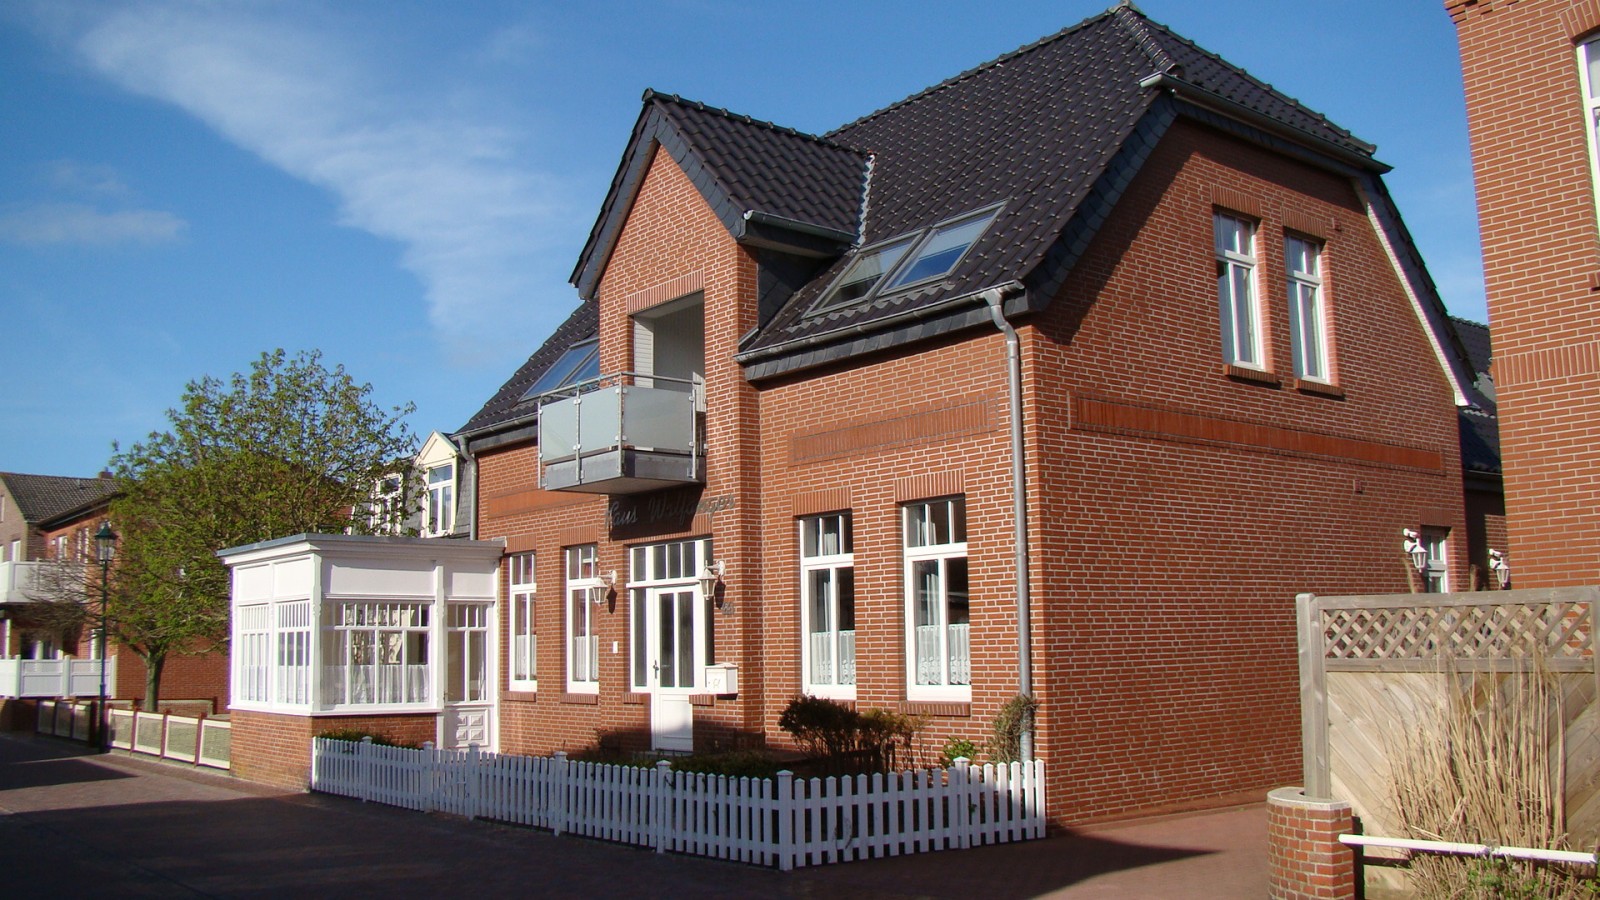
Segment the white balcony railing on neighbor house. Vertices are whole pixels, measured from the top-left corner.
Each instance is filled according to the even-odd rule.
[[[81,587],[86,569],[84,564],[60,561],[0,561],[0,603],[22,603],[43,599],[53,580],[65,583],[75,583]]]
[[[627,373],[604,375],[539,397],[539,448],[544,489],[609,494],[625,494],[704,482],[704,460],[700,450],[700,415],[704,405],[700,381]]]
[[[63,657],[56,659],[0,659],[0,698],[62,698],[71,697],[86,698],[99,696],[100,672],[100,660]],[[107,695],[115,696],[116,656],[106,660]]]

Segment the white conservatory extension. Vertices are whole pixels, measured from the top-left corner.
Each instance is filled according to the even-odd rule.
[[[438,739],[441,746],[494,745],[495,607],[502,542],[315,534],[303,534],[220,551],[219,555],[231,570],[231,709],[302,716],[341,715],[438,714]]]

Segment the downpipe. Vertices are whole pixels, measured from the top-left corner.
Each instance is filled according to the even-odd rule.
[[[1032,699],[1031,605],[1025,472],[1020,342],[1017,332],[1004,316],[1002,288],[990,288],[980,295],[987,304],[993,321],[1005,338],[1007,379],[1008,383],[1014,529],[1018,665],[1018,693]],[[1025,762],[1034,759],[1034,728],[1031,714],[1020,737],[1020,755]]]

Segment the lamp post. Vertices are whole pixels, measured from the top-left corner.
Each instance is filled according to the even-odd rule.
[[[109,748],[108,736],[107,687],[108,627],[108,589],[109,567],[115,554],[117,535],[106,520],[95,535],[96,553],[101,570],[101,593],[100,628],[99,703],[97,721],[99,750],[106,753]]]

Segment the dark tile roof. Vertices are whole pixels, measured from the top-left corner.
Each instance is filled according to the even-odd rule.
[[[1290,98],[1123,4],[824,135],[826,139],[873,154],[862,242],[868,244],[924,227],[956,214],[1003,202],[1002,213],[956,268],[940,283],[811,316],[809,309],[851,258],[845,257],[819,275],[740,349],[745,362],[785,346],[901,318],[901,314],[1006,283],[1020,283],[1036,293],[1033,304],[1045,303],[1175,115],[1166,91],[1143,83],[1154,74],[1168,75],[1179,97],[1196,97],[1215,106],[1215,97],[1273,121],[1279,129],[1304,135],[1308,144],[1336,146],[1348,154],[1369,157],[1372,148]]]
[[[1502,472],[1497,412],[1492,374],[1492,346],[1490,328],[1486,325],[1452,316],[1450,322],[1466,354],[1473,372],[1476,394],[1473,407],[1460,410],[1458,424],[1463,465],[1465,471],[1498,474]]]
[[[480,431],[526,418],[531,421],[536,411],[534,404],[522,401],[522,396],[553,363],[573,344],[594,337],[598,331],[598,307],[596,302],[583,302],[501,387],[492,398],[459,429],[456,434]]]
[[[0,473],[14,502],[22,512],[25,520],[36,524],[56,518],[64,514],[89,508],[110,498],[115,491],[115,482],[109,478],[87,478],[6,473]]]

